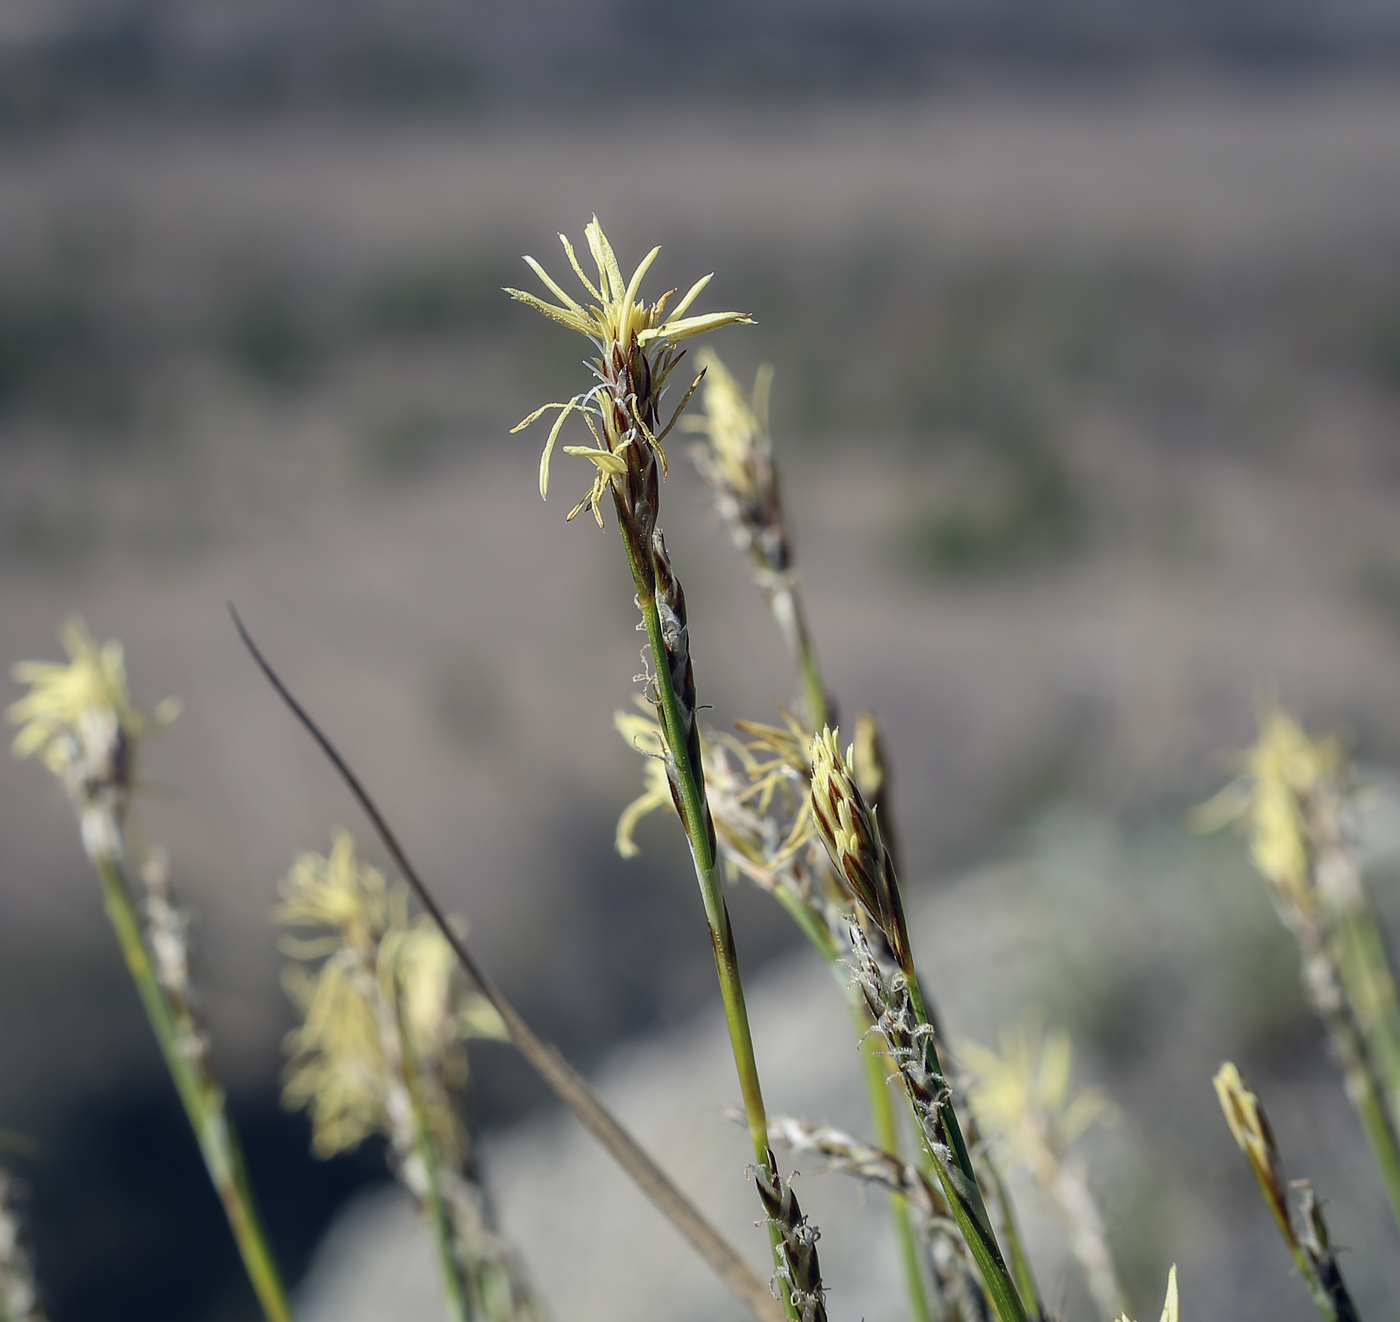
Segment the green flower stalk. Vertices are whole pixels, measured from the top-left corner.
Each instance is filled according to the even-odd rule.
[[[169,700],[148,714],[129,698],[121,644],[111,641],[98,648],[80,620],[70,620],[62,635],[69,663],[26,662],[13,667],[14,679],[31,686],[28,695],[11,706],[8,717],[21,727],[13,744],[16,756],[36,756],[60,779],[78,815],[84,848],[99,878],[109,919],[202,1153],[260,1305],[269,1322],[291,1322],[291,1309],[255,1206],[236,1133],[227,1114],[224,1092],[214,1070],[188,972],[186,920],[170,900],[161,855],[133,859],[128,837],[137,752],[141,741],[174,719],[179,705]],[[146,882],[149,926],[143,934],[127,875],[134,868]]]
[[[762,1192],[781,1188],[768,1140],[765,1110],[729,916],[718,876],[715,829],[706,798],[696,694],[684,594],[657,523],[661,479],[667,466],[663,443],[704,376],[694,378],[667,422],[662,422],[662,395],[682,355],[680,342],[711,329],[751,320],[738,311],[684,316],[711,277],[698,280],[668,314],[671,291],[649,305],[639,300],[640,285],[660,249],[652,249],[626,281],[612,248],[595,218],[584,231],[597,271],[596,283],[584,272],[569,241],[560,235],[568,260],[592,302],[583,304],[564,291],[532,258],[525,259],[559,301],[557,305],[514,289],[505,292],[591,340],[599,355],[590,363],[598,384],[564,403],[547,405],[531,414],[515,430],[525,427],[551,408],[560,410],[541,457],[541,495],[546,495],[552,450],[564,422],[577,413],[589,429],[595,446],[566,446],[564,450],[594,464],[593,484],[568,517],[589,509],[602,527],[601,501],[610,494],[630,566],[654,667],[647,686],[662,733],[667,784],[688,840],[711,935],[715,963]],[[774,1264],[786,1314],[795,1319],[801,1315],[793,1291],[821,1294],[794,1278],[785,1238],[789,1228],[774,1217],[768,1196],[764,1197]],[[793,1199],[779,1198],[785,1216],[798,1213]]]
[[[372,1132],[388,1138],[396,1174],[425,1211],[431,1226],[449,1316],[456,1322],[475,1317],[491,1322],[534,1322],[545,1315],[489,1216],[484,1193],[470,1172],[468,1140],[455,1106],[466,1081],[465,1041],[474,1037],[504,1038],[506,1028],[487,1000],[464,988],[454,953],[430,918],[407,919],[407,889],[389,885],[382,873],[359,862],[350,836],[336,834],[329,856],[303,854],[285,880],[277,918],[286,926],[316,929],[316,937],[287,941],[287,950],[301,960],[318,961],[313,973],[301,961],[288,967],[285,983],[304,1020],[288,1037],[289,1064],[283,1103],[311,1111],[314,1152],[323,1157],[354,1147]]]
[[[835,733],[828,728],[814,738],[810,749],[812,819],[857,916],[849,925],[855,977],[864,995],[876,1027],[893,1055],[949,1206],[979,1268],[985,1289],[1002,1322],[1025,1322],[1027,1315],[1015,1281],[998,1244],[935,1044],[935,1029],[923,1000],[914,966],[897,877],[872,815],[848,767],[853,749],[843,759]],[[871,949],[864,924],[883,938],[899,970],[888,974]]]
[[[782,849],[768,852],[766,861],[748,846],[755,834],[748,830],[737,850],[720,835],[727,864],[776,896],[826,961],[846,990],[865,1058],[870,1106],[878,1142],[897,1151],[900,1139],[887,1081],[888,1060],[876,1048],[864,999],[848,980],[843,962],[845,919],[831,897],[832,884],[816,855],[798,887],[791,884],[794,858],[809,837],[807,742],[832,718],[833,703],[823,684],[816,648],[807,624],[790,536],[782,505],[768,417],[772,368],[760,368],[750,401],[714,353],[705,349],[704,417],[682,419],[683,428],[705,434],[706,442],[692,448],[692,456],[736,545],[749,556],[755,583],[763,593],[801,677],[806,730],[785,714],[790,729],[738,723],[757,740],[737,753],[765,805],[778,784],[800,781],[804,800]],[[898,860],[888,796],[889,779],[878,724],[868,712],[857,716],[853,772],[871,810],[879,812],[882,841],[897,872]],[[984,1194],[995,1208],[1024,1299],[1036,1310],[1039,1299],[1011,1204],[996,1166],[983,1155]],[[891,1193],[891,1207],[903,1260],[912,1319],[927,1322],[931,1315],[910,1217],[900,1195]],[[772,754],[766,765],[755,764],[754,752]],[[806,875],[813,871],[822,874],[813,885]],[[739,795],[741,805],[754,796]]]
[[[870,1032],[871,1024],[863,997],[851,982],[844,962],[843,913],[807,865],[804,845],[810,843],[810,831],[788,837],[774,816],[762,810],[780,786],[796,787],[785,757],[801,757],[802,731],[748,725],[749,730],[763,732],[759,742],[747,745],[730,736],[707,732],[701,741],[706,791],[720,857],[731,880],[742,876],[772,895],[783,906],[829,966],[848,1002],[864,1060],[877,1141],[891,1151],[899,1146],[898,1126],[889,1081],[896,1072]],[[654,720],[639,713],[618,712],[614,721],[622,737],[645,757],[645,791],[624,810],[617,825],[617,849],[626,858],[638,852],[633,831],[643,815],[672,803],[663,762],[662,730]],[[902,1191],[891,1188],[889,1192],[915,1322],[930,1322],[932,1315],[924,1284],[917,1241]],[[796,819],[799,824],[808,820],[805,807]]]
[[[1214,1085],[1229,1128],[1247,1160],[1284,1241],[1318,1309],[1327,1322],[1358,1322],[1358,1314],[1340,1273],[1321,1212],[1307,1180],[1287,1182],[1275,1136],[1256,1094],[1251,1091],[1234,1063],[1225,1062],[1215,1076]],[[1297,1211],[1290,1204],[1289,1187],[1297,1192]]]

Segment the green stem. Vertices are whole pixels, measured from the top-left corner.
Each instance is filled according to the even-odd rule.
[[[1351,1003],[1355,1019],[1368,1044],[1392,1126],[1400,1129],[1400,1002],[1381,933],[1371,908],[1364,902],[1339,915],[1334,926],[1334,938],[1339,975]]]
[[[209,1175],[222,1204],[250,1280],[268,1322],[292,1322],[291,1309],[256,1210],[235,1132],[225,1113],[223,1092],[215,1080],[200,1073],[182,1049],[176,1013],[157,979],[128,892],[116,861],[101,855],[94,860],[103,892],[106,909],[131,975],[204,1158]]]
[[[948,1089],[944,1087],[936,1107],[953,1163],[935,1157],[935,1168],[955,1219],[974,1258],[1000,1322],[1027,1322],[1027,1314],[998,1244]],[[911,1004],[918,1022],[928,1031],[922,1034],[925,1072],[936,1078],[945,1077],[931,1031],[932,1027],[913,966],[903,970],[908,986]]]
[[[860,1038],[872,1118],[877,1144],[889,1152],[899,1155],[901,1145],[895,1110],[890,1093],[890,1079],[898,1077],[898,1070],[871,1031],[871,1021],[864,1002],[852,996],[850,1000],[853,1023]],[[914,1322],[931,1322],[932,1315],[924,1278],[918,1239],[906,1197],[891,1190],[889,1200],[910,1307],[910,1315]]]
[[[731,925],[712,852],[701,771],[691,763],[684,721],[671,678],[658,608],[644,568],[637,562],[630,540],[623,535],[652,654],[659,711],[668,751],[676,770],[682,816],[712,938],[712,947],[730,1039],[757,1166],[769,1170],[769,1146],[766,1114]],[[770,1222],[768,1230],[785,1313],[795,1322],[798,1316],[782,1274],[784,1262],[780,1229]]]
[[[810,726],[814,733],[819,732],[828,724],[830,717],[826,691],[822,678],[815,648],[809,633],[801,596],[795,588],[790,591],[797,646],[796,660],[801,674],[804,697]]]
[[[414,1150],[424,1172],[426,1208],[433,1233],[435,1253],[450,1322],[471,1322],[473,1316],[464,1266],[458,1251],[451,1217],[442,1194],[437,1153],[432,1141],[409,1043],[400,1017],[397,1027],[402,1058],[403,1077],[412,1110]]]
[[[1393,1213],[1400,1224],[1400,1141],[1370,1064],[1356,1041],[1349,1047],[1343,1044],[1342,1053],[1346,1061],[1344,1072],[1346,1087],[1360,1118],[1374,1157],[1379,1167]]]
[[[985,1149],[982,1154],[984,1174],[989,1183],[1000,1213],[1001,1236],[1005,1242],[1012,1274],[1027,1311],[1035,1318],[1043,1312],[1037,1286],[1016,1218],[1014,1204],[1001,1172]]]

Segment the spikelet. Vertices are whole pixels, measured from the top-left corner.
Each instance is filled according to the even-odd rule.
[[[584,234],[597,269],[596,283],[585,274],[567,237],[559,235],[569,262],[592,302],[579,302],[556,283],[532,257],[524,259],[559,302],[554,304],[528,292],[507,288],[507,294],[590,339],[600,354],[591,364],[599,384],[566,402],[548,404],[533,412],[512,430],[520,431],[548,411],[559,410],[540,460],[540,492],[547,495],[551,457],[564,423],[575,413],[586,423],[594,443],[590,446],[566,446],[564,451],[594,464],[593,485],[568,518],[588,509],[602,527],[601,501],[611,491],[626,538],[640,560],[646,560],[656,518],[659,479],[667,464],[662,444],[701,380],[697,376],[664,427],[660,422],[660,400],[670,375],[683,353],[676,346],[684,340],[725,325],[750,322],[748,315],[736,312],[684,315],[712,277],[699,279],[668,314],[666,310],[674,289],[648,305],[639,299],[640,284],[660,250],[654,247],[625,282],[610,242],[594,216]]]
[[[812,740],[810,755],[811,773],[811,812],[818,833],[849,896],[885,938],[901,968],[908,970],[911,957],[893,867],[873,816],[848,767],[855,755],[852,747],[843,759],[836,732],[827,727]]]
[[[140,741],[171,722],[179,712],[179,703],[169,698],[150,713],[135,705],[128,693],[122,645],[111,639],[99,648],[79,618],[69,619],[61,635],[69,663],[20,662],[11,669],[14,680],[30,685],[30,692],[8,708],[8,720],[20,726],[12,747],[16,757],[36,756],[60,779],[80,817],[84,846],[92,860],[116,858],[120,852],[120,821],[127,808],[134,780],[136,751]]]
[[[754,1174],[761,1201],[769,1221],[778,1231],[783,1265],[780,1270],[788,1289],[799,1322],[826,1322],[825,1291],[822,1282],[816,1245],[820,1234],[802,1212],[790,1180],[779,1175],[775,1156],[769,1149],[765,1166],[756,1166]]]

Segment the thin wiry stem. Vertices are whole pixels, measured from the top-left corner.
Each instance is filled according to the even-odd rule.
[[[369,820],[389,856],[450,945],[470,983],[497,1009],[513,1043],[536,1071],[749,1310],[765,1322],[780,1322],[786,1315],[766,1286],[612,1115],[588,1083],[567,1062],[557,1050],[537,1036],[476,961],[411,862],[383,814],[346,761],[281,680],[254,643],[232,605],[229,611],[241,639],[270,685],[321,749]]]

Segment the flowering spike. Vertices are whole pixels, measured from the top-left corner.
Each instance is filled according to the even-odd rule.
[[[137,706],[128,695],[122,645],[113,639],[98,647],[81,619],[74,617],[65,624],[61,637],[70,659],[68,663],[20,662],[11,669],[14,680],[30,685],[30,692],[7,709],[10,721],[20,726],[12,746],[16,757],[36,756],[62,780],[73,802],[84,814],[85,841],[90,851],[111,846],[110,831],[101,832],[103,839],[89,838],[89,827],[110,810],[122,814],[133,783],[135,750],[141,740],[176,719],[180,704],[169,698],[150,713]],[[95,816],[86,810],[101,809]]]
[[[902,968],[907,962],[908,950],[893,871],[874,819],[849,769],[854,749],[848,750],[843,759],[835,732],[826,726],[812,741],[809,757],[811,768],[811,811],[813,820],[848,894],[884,935]]]
[[[570,411],[587,412],[599,447],[619,457],[623,467],[598,465],[591,491],[569,516],[590,508],[601,522],[600,502],[610,490],[619,504],[619,518],[633,525],[629,537],[644,560],[657,513],[652,462],[666,466],[660,443],[668,429],[659,425],[660,398],[669,374],[681,354],[674,346],[683,340],[727,324],[750,322],[745,313],[725,312],[686,317],[682,315],[708,283],[709,275],[695,284],[668,317],[665,312],[672,290],[650,305],[641,299],[640,288],[660,249],[652,248],[625,281],[614,252],[595,216],[584,231],[598,273],[596,286],[583,270],[567,237],[560,235],[568,261],[595,304],[586,305],[571,296],[531,256],[525,259],[558,303],[509,287],[506,292],[547,317],[590,338],[600,354],[592,364],[602,384],[567,405],[545,406],[561,408],[541,460],[541,491],[545,493],[554,441]],[[590,399],[596,400],[596,409],[584,407]]]

